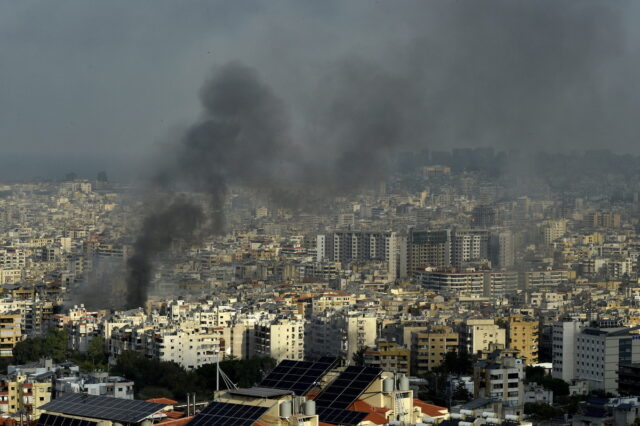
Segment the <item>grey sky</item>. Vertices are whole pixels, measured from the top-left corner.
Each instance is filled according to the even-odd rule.
[[[432,148],[493,145],[502,148],[536,145],[546,149],[610,148],[622,152],[640,153],[636,139],[640,124],[635,117],[640,93],[637,81],[638,38],[632,24],[640,17],[634,2],[618,1],[509,0],[467,1],[294,1],[245,1],[86,0],[33,1],[0,1],[0,177],[61,176],[71,170],[92,176],[101,168],[114,175],[134,170],[155,152],[154,146],[170,138],[174,128],[191,124],[201,114],[198,92],[213,68],[235,59],[255,68],[287,105],[295,137],[300,140],[319,134],[313,144],[339,144],[343,141],[324,128],[312,133],[316,126],[327,126],[327,108],[334,100],[325,88],[342,88],[343,61],[356,57],[375,68],[421,93],[420,100],[398,103],[408,111],[403,137]],[[359,91],[376,89],[361,84],[339,96],[358,97]]]

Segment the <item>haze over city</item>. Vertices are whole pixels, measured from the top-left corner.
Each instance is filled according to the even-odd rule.
[[[640,425],[640,123],[635,116],[640,106],[638,2],[610,0],[184,1],[63,0],[52,2],[26,0],[0,3],[0,424],[40,426],[325,425]]]

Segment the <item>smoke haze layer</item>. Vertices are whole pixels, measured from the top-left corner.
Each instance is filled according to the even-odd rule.
[[[564,149],[599,146],[613,137],[619,146],[631,146],[639,129],[630,116],[640,98],[636,85],[628,85],[635,60],[630,54],[623,16],[630,6],[625,2],[539,0],[535,1],[490,0],[483,2],[407,2],[405,8],[384,4],[366,10],[363,21],[379,22],[382,30],[396,20],[403,23],[397,37],[363,32],[371,42],[360,49],[319,49],[316,58],[300,46],[282,50],[276,63],[256,53],[257,70],[235,61],[219,67],[200,90],[201,115],[172,145],[165,166],[155,171],[157,188],[168,193],[180,191],[206,193],[210,204],[206,210],[186,198],[167,202],[168,208],[150,212],[135,243],[135,254],[129,262],[129,303],[132,307],[144,302],[150,282],[153,258],[168,249],[177,237],[192,243],[201,232],[220,233],[224,228],[223,204],[230,185],[240,185],[284,206],[313,208],[315,199],[353,192],[384,179],[393,157],[401,151],[460,146],[493,146],[508,150]],[[506,172],[521,176],[530,166],[514,162]],[[293,34],[301,28],[281,22],[284,34]],[[300,73],[305,65],[320,64],[309,73]],[[252,55],[237,51],[239,57]]]

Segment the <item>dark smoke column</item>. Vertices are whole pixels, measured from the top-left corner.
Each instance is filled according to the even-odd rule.
[[[147,298],[148,288],[151,280],[152,264],[154,257],[164,252],[170,248],[173,242],[178,240],[193,241],[196,237],[196,233],[203,221],[203,214],[200,208],[184,199],[176,199],[170,205],[158,212],[150,214],[145,218],[139,235],[134,244],[134,255],[128,259],[127,265],[128,269],[127,282],[127,306],[131,308],[143,306]]]
[[[229,184],[237,184],[260,192],[267,196],[278,193],[280,187],[283,162],[291,150],[287,121],[282,102],[273,94],[269,87],[260,82],[254,70],[239,63],[231,63],[221,68],[204,86],[200,94],[203,111],[203,117],[188,129],[171,154],[172,161],[164,168],[157,171],[156,189],[171,193],[176,191],[202,193],[207,194],[209,204],[206,215],[200,206],[185,197],[168,196],[167,207],[148,212],[134,245],[134,255],[128,260],[127,289],[127,307],[132,308],[143,306],[146,300],[152,275],[153,259],[170,248],[177,239],[191,245],[204,233],[214,234],[222,232],[224,222],[223,207]]]

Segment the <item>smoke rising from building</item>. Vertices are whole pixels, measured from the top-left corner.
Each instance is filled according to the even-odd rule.
[[[155,256],[169,249],[172,243],[178,239],[191,243],[201,232],[220,233],[224,225],[223,205],[229,184],[237,184],[272,193],[278,192],[279,177],[278,166],[291,153],[287,151],[287,125],[282,103],[258,78],[255,70],[238,63],[230,63],[220,69],[203,87],[200,94],[203,111],[201,119],[188,129],[169,155],[176,160],[157,174],[155,181],[163,191],[187,191],[207,194],[209,202],[207,210],[203,211],[201,206],[184,196],[172,201],[158,211],[148,212],[134,245],[134,254],[128,261],[128,304],[133,307],[141,305],[145,300],[151,278],[152,262]]]
[[[290,69],[281,69],[276,83],[270,86],[260,80],[257,70],[235,61],[220,68],[205,84],[200,93],[202,117],[185,131],[167,155],[172,161],[155,173],[157,188],[169,194],[184,191],[208,194],[209,205],[205,210],[185,196],[177,202],[169,195],[166,208],[149,213],[135,244],[135,254],[128,264],[129,306],[137,306],[146,299],[153,258],[168,249],[176,238],[192,242],[203,232],[220,233],[224,228],[223,204],[230,185],[240,185],[282,205],[293,207],[314,206],[315,199],[354,191],[384,179],[394,155],[405,150],[459,146],[492,146],[507,150],[570,149],[579,146],[601,146],[604,139],[615,138],[619,146],[629,146],[638,128],[630,116],[639,98],[635,86],[628,86],[633,65],[622,26],[626,2],[575,2],[551,0],[528,1],[492,0],[485,2],[409,2],[405,10],[389,11],[385,5],[365,16],[375,21],[386,13],[402,21],[401,36],[336,58],[332,53],[318,52],[326,65],[297,82],[288,79]],[[309,59],[309,53],[294,49],[282,55],[294,55],[285,64]],[[506,173],[521,174],[530,167],[512,163]],[[303,122],[292,126],[290,117]],[[299,92],[312,94],[300,100]],[[273,62],[265,68],[279,69]],[[371,39],[380,42],[378,33]]]

